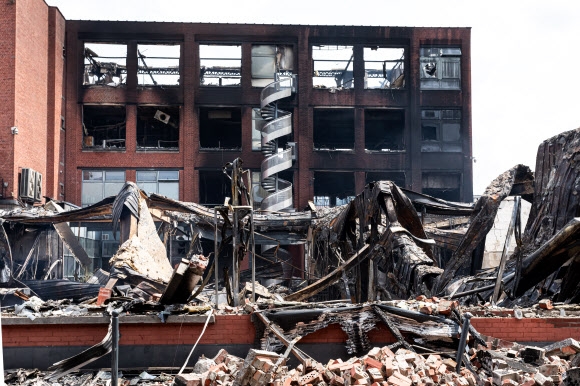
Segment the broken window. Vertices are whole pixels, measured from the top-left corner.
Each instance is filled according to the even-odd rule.
[[[137,147],[141,149],[147,148],[177,150],[179,147],[179,132],[180,110],[178,106],[139,106],[137,109]]]
[[[265,87],[270,83],[275,81],[275,75],[291,76],[292,74],[294,60],[293,47],[290,45],[252,45],[251,52],[252,63],[251,67],[252,79],[252,87]]]
[[[92,43],[86,42],[84,45],[84,66],[83,85],[97,85],[118,86],[126,83],[126,78],[127,70],[126,66],[127,48],[126,44],[110,43]]]
[[[200,82],[201,86],[238,87],[241,85],[241,45],[199,45],[200,63]]]
[[[180,81],[180,58],[181,44],[139,44],[137,49],[138,61],[138,85],[179,85]]]
[[[436,110],[422,110],[421,115],[422,118],[421,123],[421,152],[462,152],[461,123],[461,110],[456,109]]]
[[[175,170],[161,170],[157,171],[153,170],[149,170],[145,171],[136,171],[136,181],[139,188],[150,194],[153,193],[165,196],[172,199],[177,200],[179,199],[179,171]]]
[[[459,202],[461,197],[460,192],[461,174],[457,173],[445,173],[429,172],[427,173],[423,173],[422,178],[422,193],[448,201]]]
[[[404,140],[405,118],[404,110],[374,109],[367,109],[365,112],[365,149],[369,151],[381,151],[383,152],[405,150]]]
[[[199,196],[200,198],[199,203],[206,206],[210,206],[223,205],[226,197],[231,197],[231,182],[224,174],[221,169],[217,169],[213,170],[199,170]]]
[[[354,172],[332,172],[320,171],[318,172],[314,172],[314,204],[318,207],[331,207],[340,205],[344,205],[354,199],[355,195],[355,189]]]
[[[312,46],[313,74],[313,88],[354,88],[353,69],[353,58],[354,54],[352,46],[323,45]]]
[[[354,109],[317,109],[313,109],[313,128],[314,150],[353,150],[355,138],[354,119]]]
[[[82,170],[82,184],[81,205],[84,207],[97,203],[106,197],[112,196],[118,194],[125,182],[125,171],[103,170]]]
[[[386,172],[378,171],[374,172],[365,172],[365,184],[378,181],[391,181],[401,188],[405,188],[406,179],[404,172],[392,171],[384,171]]]
[[[458,47],[433,46],[421,47],[420,52],[420,69],[421,89],[448,89],[459,90],[461,87],[461,49]]]
[[[242,146],[242,142],[241,135],[242,131],[241,118],[241,108],[201,107],[199,108],[200,123],[199,127],[200,133],[200,147],[205,150],[212,149],[217,149],[240,150]]]
[[[98,105],[83,105],[83,148],[92,149],[105,149],[112,150],[125,148],[126,128],[126,110],[125,106]]]
[[[404,73],[404,48],[386,48],[373,46],[375,47],[364,47],[365,79],[365,89],[404,88],[405,84]]]

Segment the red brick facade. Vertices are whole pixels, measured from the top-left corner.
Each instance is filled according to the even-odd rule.
[[[528,318],[519,320],[515,318],[484,318],[474,317],[471,322],[479,333],[504,340],[515,342],[552,342],[569,338],[580,339],[580,322],[575,318]],[[2,325],[3,346],[9,347],[52,346],[89,346],[98,343],[107,333],[107,323],[99,324],[32,324]],[[120,330],[121,334],[120,345],[193,345],[201,333],[204,324],[177,323],[177,322],[164,324],[124,323],[121,317]],[[199,344],[233,345],[231,344],[252,345],[255,340],[255,329],[249,315],[223,315],[215,317],[215,324],[209,324]],[[347,336],[337,323],[301,338],[299,344],[311,344],[346,343]],[[384,325],[378,324],[369,334],[370,341],[375,344],[384,343],[391,343],[396,341]]]

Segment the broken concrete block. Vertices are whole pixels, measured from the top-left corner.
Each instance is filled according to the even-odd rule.
[[[516,381],[517,381],[518,376],[518,372],[517,371],[505,370],[495,370],[492,374],[493,380],[493,384],[499,386],[503,384],[505,380],[510,379]]]
[[[512,358],[516,358],[518,353],[516,350],[508,350],[507,355],[507,357]]]
[[[202,355],[198,360],[198,361],[194,366],[192,372],[196,374],[201,374],[207,372],[212,367],[216,365],[216,364],[212,359],[206,358]]]
[[[569,356],[574,355],[580,351],[580,343],[571,337],[567,339],[563,340],[544,347],[547,356],[555,355],[562,356]]]
[[[542,348],[530,346],[526,346],[520,353],[520,355],[525,363],[538,363],[538,364],[544,359],[545,355],[545,350]]]

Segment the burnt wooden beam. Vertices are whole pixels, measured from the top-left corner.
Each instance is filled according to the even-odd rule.
[[[305,370],[311,366],[311,362],[307,355],[300,350],[294,346],[295,340],[290,341],[278,327],[272,322],[261,312],[255,312],[253,315],[257,316],[264,324],[282,343],[297,358],[304,367]]]
[[[374,311],[385,324],[393,335],[403,347],[410,351],[415,352],[415,350],[407,343],[405,339],[396,326],[391,320],[388,315],[377,306],[373,306]]]
[[[327,288],[341,278],[343,272],[347,271],[363,259],[365,259],[369,250],[369,245],[365,245],[354,254],[351,258],[328,274],[314,283],[296,292],[285,297],[284,300],[289,301],[302,301],[311,297],[323,290]]]
[[[559,268],[567,261],[571,258],[580,255],[580,218],[573,219],[556,234],[533,253],[526,257],[522,262],[522,267],[520,279],[515,285],[514,294],[517,297],[523,295],[528,289],[537,284]]]

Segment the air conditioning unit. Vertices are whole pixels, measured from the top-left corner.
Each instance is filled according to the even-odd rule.
[[[33,200],[35,196],[36,172],[32,169],[27,168],[23,168],[21,172],[20,185],[20,197],[24,199]]]
[[[34,195],[34,200],[37,201],[41,201],[42,199],[42,175],[40,172],[36,172],[35,184]]]
[[[154,116],[154,118],[166,124],[168,124],[170,117],[169,115],[159,110],[157,110]]]

